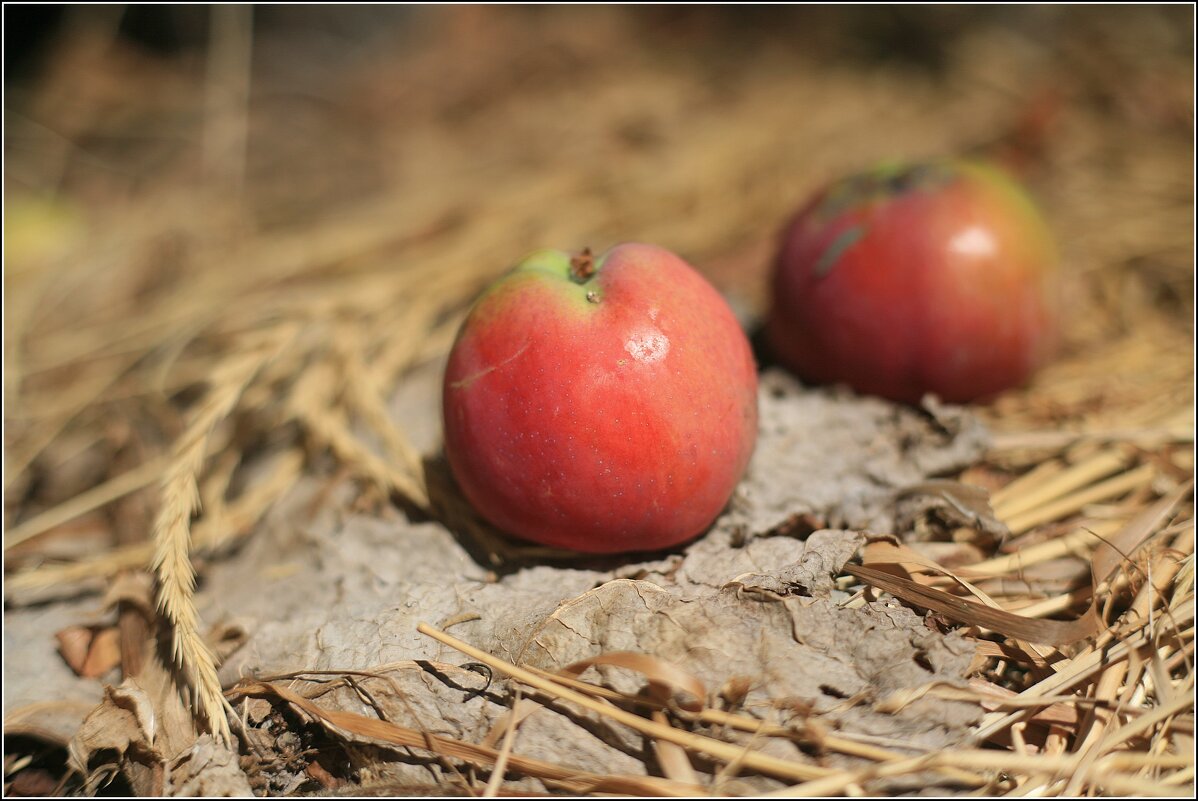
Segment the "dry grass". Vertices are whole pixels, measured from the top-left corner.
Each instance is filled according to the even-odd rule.
[[[193,603],[195,558],[248,535],[301,474],[318,470],[326,452],[353,477],[397,495],[412,508],[469,521],[469,510],[446,507],[387,399],[412,366],[446,353],[463,308],[484,283],[531,247],[651,239],[681,251],[758,314],[774,231],[795,202],[824,178],[874,159],[994,146],[1017,147],[1061,237],[1071,298],[1063,356],[1031,385],[979,410],[996,434],[994,452],[961,478],[991,489],[992,507],[1014,538],[998,544],[967,528],[953,538],[983,558],[943,568],[933,557],[908,553],[887,589],[927,600],[979,639],[976,701],[989,711],[969,750],[914,756],[812,730],[770,726],[711,708],[657,710],[646,718],[577,676],[546,676],[511,665],[428,628],[432,636],[551,698],[567,698],[653,740],[667,777],[595,776],[519,756],[514,714],[499,747],[454,742],[327,710],[276,682],[238,686],[230,694],[273,696],[341,730],[531,777],[572,792],[684,795],[697,791],[686,752],[796,782],[784,795],[856,794],[890,777],[934,770],[970,789],[994,795],[1171,794],[1193,781],[1193,507],[1185,482],[1193,473],[1192,178],[1192,98],[1176,91],[1193,70],[1170,44],[1167,15],[1083,15],[1054,46],[1016,26],[976,26],[961,31],[942,76],[896,66],[868,68],[790,49],[784,39],[741,30],[755,56],[727,52],[700,24],[675,41],[714,49],[713,67],[664,63],[626,14],[589,11],[586,37],[554,13],[537,22],[502,10],[447,11],[434,46],[340,79],[351,91],[330,126],[290,159],[270,160],[271,148],[294,147],[288,128],[249,106],[249,19],[233,11],[221,17],[203,75],[121,47],[95,26],[75,25],[9,128],[5,258],[6,594],[100,588],[124,569],[152,569],[183,682],[195,692],[195,713],[228,738],[225,697]],[[872,761],[867,768],[841,771],[788,762],[689,730],[716,721],[762,738],[787,737]],[[1022,141],[1029,91],[1052,77],[1066,98],[1048,133]],[[70,562],[46,558],[40,549],[87,515],[100,521],[99,544]],[[1104,541],[1136,529],[1110,569],[1059,591],[1069,559],[1110,560]],[[197,142],[137,147],[145,127],[199,118]],[[1087,613],[1097,623],[1071,648],[1045,618]],[[352,126],[377,134],[360,155],[337,149]],[[511,50],[531,26],[555,48]],[[605,44],[625,41],[628,59],[604,61]],[[308,159],[328,169],[295,170]]]
[[[195,575],[191,560],[191,517],[199,508],[201,499],[196,477],[202,472],[213,428],[233,410],[246,387],[256,374],[294,338],[295,332],[289,327],[281,331],[272,331],[263,342],[244,343],[231,357],[221,362],[211,378],[209,390],[184,434],[175,443],[173,455],[162,481],[160,507],[154,527],[154,552],[151,565],[158,578],[158,606],[168,622],[173,636],[172,653],[196,695],[196,710],[208,723],[218,738],[230,743],[231,736],[224,713],[227,706],[221,693],[215,656],[200,633],[198,615],[194,605]]]

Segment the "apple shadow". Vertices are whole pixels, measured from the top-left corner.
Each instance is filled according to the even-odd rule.
[[[747,333],[751,349],[756,365],[759,374],[773,367],[781,366],[766,337],[764,320],[758,320]]]
[[[515,573],[525,568],[542,565],[605,572],[615,570],[625,565],[662,559],[673,554],[680,554],[695,541],[707,533],[706,529],[696,537],[668,549],[610,554],[589,554],[537,545],[518,540],[504,533],[486,521],[475,511],[458,486],[442,449],[423,458],[423,466],[433,519],[446,527],[471,558],[479,565],[500,577]]]

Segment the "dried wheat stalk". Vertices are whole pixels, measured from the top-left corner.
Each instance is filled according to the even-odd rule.
[[[283,348],[287,340],[294,336],[294,329],[281,327],[267,334],[264,341],[248,342],[244,352],[221,363],[213,375],[209,392],[183,436],[177,442],[162,482],[160,507],[154,526],[154,547],[152,566],[158,581],[157,604],[171,628],[173,657],[196,696],[198,713],[207,721],[212,732],[222,742],[231,743],[231,735],[225,713],[229,706],[223,695],[217,674],[215,656],[200,633],[198,614],[194,605],[195,573],[190,559],[191,537],[191,517],[199,508],[197,477],[201,473],[212,429],[233,411],[245,388],[261,368]]]

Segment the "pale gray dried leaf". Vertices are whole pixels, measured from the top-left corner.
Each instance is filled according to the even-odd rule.
[[[767,370],[761,375],[759,398],[760,426],[757,447],[747,475],[734,497],[732,509],[716,526],[739,526],[749,535],[769,531],[801,515],[811,515],[828,527],[892,530],[893,523],[893,496],[902,488],[972,463],[984,452],[989,438],[983,426],[966,410],[934,404],[925,412],[837,389],[805,389],[792,376],[777,370]]]
[[[1009,536],[1009,528],[995,516],[989,502],[989,493],[983,488],[945,479],[934,479],[921,482],[905,488],[898,495],[895,509],[896,521],[896,532],[944,531],[962,527],[970,527],[988,535],[994,541],[1001,541]]]
[[[172,797],[254,797],[246,775],[239,766],[238,755],[225,746],[218,743],[205,733],[191,747],[170,761],[165,772],[167,778],[166,795]]]
[[[420,660],[395,663],[368,672],[375,675],[356,674],[305,676],[288,682],[288,688],[307,697],[318,690],[322,693],[313,700],[319,707],[383,719],[400,726],[458,739],[481,740],[490,726],[491,719],[502,710],[487,672],[470,670],[453,664]]]
[[[596,773],[614,773],[630,775],[644,775],[648,773],[644,760],[645,741],[638,737],[628,737],[626,728],[605,720],[597,720],[595,715],[565,702],[553,702],[529,716],[520,726],[516,743],[520,755]]]
[[[926,395],[921,402],[921,408],[927,415],[922,440],[907,450],[908,456],[922,474],[928,476],[942,475],[962,468],[976,460],[990,445],[991,437],[981,420],[966,407],[944,403],[933,395]]]
[[[734,586],[745,592],[767,592],[779,596],[794,594],[803,594],[818,598],[831,598],[834,588],[834,577],[865,541],[865,537],[861,532],[838,530],[822,530],[812,533],[802,544],[802,550],[795,561],[770,570],[741,574],[730,580],[727,586]]]
[[[920,618],[906,608],[872,604],[860,609],[843,609],[826,600],[791,597],[767,602],[732,588],[688,601],[648,582],[617,579],[564,604],[534,635],[528,654],[531,663],[550,670],[611,650],[649,653],[688,669],[713,689],[738,674],[757,678],[745,706],[755,709],[771,709],[779,722],[796,702],[849,731],[902,738],[916,748],[936,748],[953,741],[978,715],[976,706],[960,703],[913,704],[898,715],[872,712],[869,701],[899,689],[917,687],[934,680],[960,681],[970,661],[974,647],[958,635],[943,636],[928,629]],[[615,688],[628,692],[638,691],[642,679],[613,669],[600,668]],[[858,695],[855,706],[844,702]]]
[[[290,689],[304,695],[322,691],[313,701],[322,708],[381,718],[397,725],[445,737],[481,743],[493,726],[509,710],[510,696],[505,682],[493,681],[485,670],[476,672],[453,664],[423,661],[398,663],[380,668],[377,676],[306,676],[288,683]],[[628,754],[574,722],[574,710],[559,708],[537,710],[521,724],[518,736],[519,754],[594,771],[644,773],[644,766],[637,755]],[[415,787],[443,787],[458,777],[429,752],[381,746],[374,741],[341,731],[336,734],[369,749],[371,767],[367,779]],[[506,789],[544,790],[543,786],[534,780],[507,781]],[[254,726],[249,734],[262,746],[269,745],[274,735]]]
[[[685,597],[697,597],[718,589],[735,576],[746,573],[765,572],[796,561],[802,556],[806,547],[803,541],[785,536],[745,539],[730,527],[718,526],[689,546],[681,557],[667,565],[642,565],[641,576],[615,576],[644,578]]]
[[[416,633],[416,624],[424,622],[439,626],[464,618],[453,630],[486,648],[496,640],[509,641],[552,612],[556,605],[604,579],[605,573],[538,566],[509,576],[499,584],[469,556],[452,534],[439,525],[385,522],[358,516],[307,523],[301,508],[281,511],[237,560],[213,566],[202,597],[208,619],[235,614],[250,633],[249,640],[221,668],[222,681],[233,682],[240,676],[279,673],[305,669],[363,668],[414,658],[440,659],[447,655],[442,646]],[[280,571],[278,555],[283,553],[292,570]]]

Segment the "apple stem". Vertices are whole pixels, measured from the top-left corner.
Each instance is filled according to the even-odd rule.
[[[589,247],[584,247],[581,251],[573,256],[570,261],[570,275],[571,279],[580,284],[585,283],[595,272],[594,260],[591,251]]]

